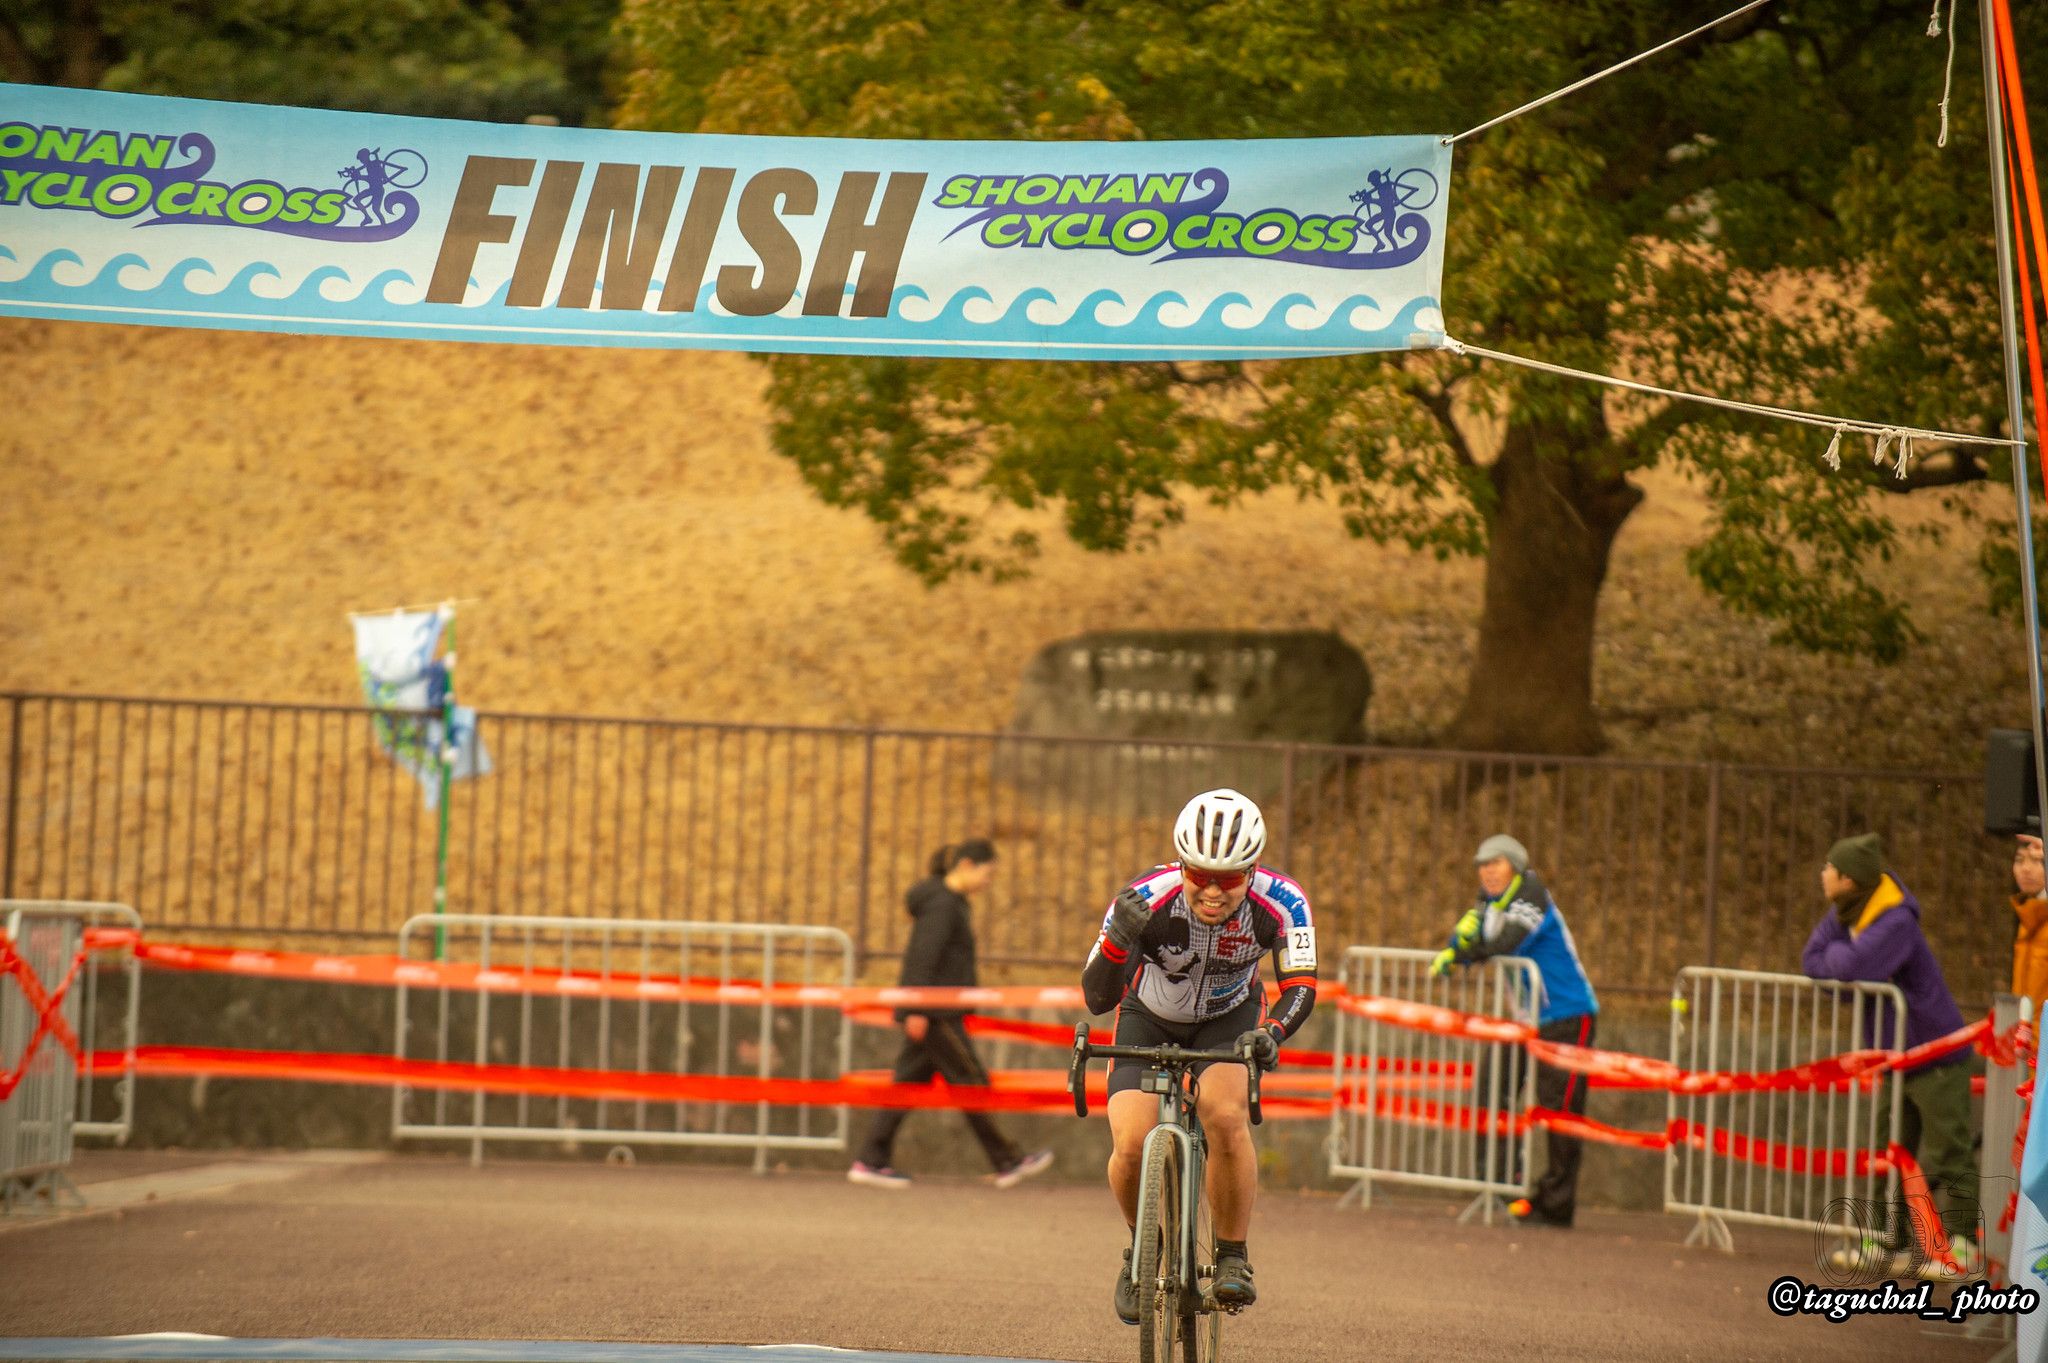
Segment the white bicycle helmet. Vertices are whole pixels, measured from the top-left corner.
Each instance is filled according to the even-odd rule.
[[[1234,789],[1220,788],[1194,796],[1177,816],[1174,832],[1174,843],[1182,864],[1204,870],[1235,871],[1251,868],[1263,852],[1265,844],[1265,827],[1261,811],[1251,799]]]

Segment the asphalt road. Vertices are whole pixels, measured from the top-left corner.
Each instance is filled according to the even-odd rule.
[[[823,1344],[854,1349],[1128,1363],[1137,1341],[1109,1312],[1122,1228],[1103,1187],[1046,1180],[1005,1192],[979,1181],[928,1179],[906,1192],[871,1190],[818,1174],[755,1175],[716,1167],[505,1161],[474,1170],[455,1158],[403,1157],[359,1165],[307,1164],[287,1177],[195,1179],[188,1155],[160,1199],[132,1196],[149,1162],[123,1155],[127,1206],[52,1224],[0,1230],[0,1334],[18,1338],[184,1331],[233,1336]],[[1449,1200],[1341,1209],[1332,1196],[1285,1195],[1261,1202],[1250,1241],[1261,1300],[1224,1327],[1225,1356],[1297,1363],[1426,1360],[1769,1360],[1939,1363],[1990,1358],[1997,1344],[1929,1333],[1917,1319],[1781,1320],[1765,1304],[1772,1279],[1812,1267],[1809,1235],[1738,1229],[1734,1256],[1680,1248],[1685,1226],[1673,1217],[1587,1213],[1573,1232],[1458,1226]]]

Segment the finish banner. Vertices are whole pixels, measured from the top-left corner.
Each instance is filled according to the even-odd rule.
[[[1194,142],[932,142],[669,134],[476,123],[0,84],[0,315],[250,330],[509,342],[788,352],[1112,360],[1253,359],[1436,347],[1443,339],[1440,293],[1451,151],[1433,136]]]

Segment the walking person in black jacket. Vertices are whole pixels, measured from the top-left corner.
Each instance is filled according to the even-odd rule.
[[[969,897],[985,889],[994,876],[995,851],[989,840],[976,838],[943,847],[932,857],[929,876],[910,887],[905,904],[915,923],[904,953],[900,985],[972,987],[978,983],[975,944]],[[988,1086],[989,1076],[974,1050],[964,1024],[965,1010],[923,1008],[896,1010],[906,1038],[892,1075],[896,1084],[924,1084],[941,1074],[952,1086]],[[881,1187],[906,1188],[912,1180],[891,1165],[893,1141],[909,1111],[887,1108],[876,1113],[863,1146],[848,1172],[849,1181]],[[984,1112],[963,1112],[995,1171],[997,1186],[1008,1188],[1045,1170],[1054,1160],[1049,1149],[1025,1155]]]

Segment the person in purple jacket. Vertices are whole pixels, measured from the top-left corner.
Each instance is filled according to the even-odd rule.
[[[1815,980],[1888,982],[1897,986],[1906,1003],[1905,1045],[1908,1049],[1962,1029],[1964,1022],[1921,926],[1921,907],[1913,894],[1883,869],[1882,847],[1876,833],[1839,840],[1831,849],[1821,873],[1821,887],[1830,904],[1811,934],[1803,952],[1803,973]],[[1920,1164],[1938,1204],[1956,1261],[1969,1271],[1982,1262],[1973,1237],[1979,1214],[1970,1113],[1969,1048],[1965,1047],[1905,1071],[1901,1142]],[[1900,1243],[1888,1247],[1901,1252],[1891,1271],[1898,1272],[1915,1257]],[[1890,1045],[1890,1019],[1882,1037],[1871,1044]],[[1939,1267],[1926,1263],[1921,1270],[1930,1277]]]

